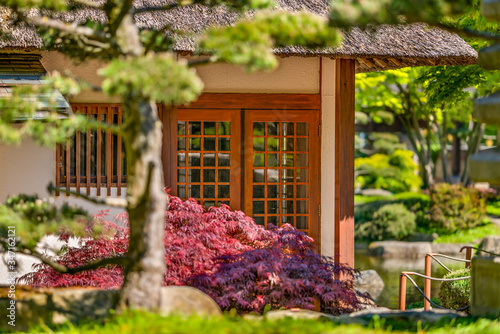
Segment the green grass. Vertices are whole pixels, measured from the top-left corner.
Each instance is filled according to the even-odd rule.
[[[500,201],[490,201],[488,202],[487,203],[487,214],[491,216],[493,216],[500,217]]]
[[[460,230],[454,234],[448,235],[441,235],[433,242],[442,243],[471,243],[475,241],[483,238],[489,235],[500,235],[500,228],[496,225],[492,223],[485,224],[472,229],[466,230]]]
[[[421,332],[440,334],[447,334],[451,333],[458,334],[496,334],[500,332],[500,322],[495,320],[467,318],[456,320],[443,319],[434,325],[425,327],[414,321],[384,321],[374,317],[370,325],[366,327],[355,325],[336,325],[328,321],[310,320],[295,320],[288,318],[273,321],[265,320],[251,320],[233,316],[225,316],[221,319],[210,318],[206,319],[195,317],[184,318],[176,317],[162,317],[156,314],[135,312],[110,319],[104,324],[92,324],[76,327],[67,325],[51,328],[45,326],[33,329],[30,333],[64,333],[127,334],[148,333],[169,334],[174,333],[182,334],[201,333],[205,334],[226,333],[251,334],[286,334],[290,333],[299,334],[314,333],[337,334],[378,334],[396,332],[400,333]]]
[[[405,193],[401,193],[390,196],[369,196],[355,195],[355,204],[361,204],[373,202],[378,201],[401,201],[411,199],[428,199],[428,195],[412,192],[403,192]]]

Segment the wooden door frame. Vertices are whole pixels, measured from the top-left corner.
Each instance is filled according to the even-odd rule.
[[[354,186],[355,132],[355,60],[351,59],[338,59],[336,62],[336,82],[335,125],[335,213],[334,221],[335,225],[335,253],[334,258],[336,262],[345,263],[354,268]]]

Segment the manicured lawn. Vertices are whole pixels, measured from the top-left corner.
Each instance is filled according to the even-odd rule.
[[[337,325],[324,321],[282,319],[274,321],[260,320],[248,320],[237,317],[226,316],[221,319],[211,319],[168,317],[161,317],[157,315],[146,313],[133,313],[118,317],[102,325],[88,325],[79,327],[67,326],[51,329],[49,327],[33,329],[32,333],[85,333],[114,334],[119,333],[123,334],[132,333],[170,333],[189,334],[194,333],[213,334],[217,333],[260,334],[272,333],[281,334],[323,333],[340,334],[374,334],[394,332],[404,333],[421,332],[440,334],[475,334],[480,333],[491,334],[500,332],[500,324],[499,320],[475,319],[468,318],[455,321],[444,319],[439,323],[429,327],[422,327],[419,323],[403,321],[390,323],[374,319],[369,327],[362,327],[358,325]]]
[[[483,238],[489,235],[500,235],[500,228],[496,225],[492,223],[485,224],[472,229],[466,230],[461,230],[451,235],[441,235],[433,242],[442,243],[471,243]]]

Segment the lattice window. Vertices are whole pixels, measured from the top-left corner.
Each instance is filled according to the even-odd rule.
[[[121,196],[121,188],[126,186],[126,177],[127,173],[124,147],[121,136],[115,135],[98,130],[89,130],[85,132],[78,132],[63,145],[58,145],[56,153],[56,185],[68,188],[76,188],[77,193],[84,187],[89,196],[92,188],[96,188],[97,196],[101,196],[101,188],[106,188],[106,196],[112,196],[111,189],[117,187],[117,195]],[[117,104],[75,104],[71,106],[75,113],[82,114],[90,118],[113,124],[121,125],[123,121],[122,107]]]
[[[239,125],[233,122],[237,112],[231,111],[216,111],[211,114],[205,113],[203,114],[190,110],[180,112],[177,127],[177,163],[176,167],[177,177],[177,194],[181,199],[194,198],[206,207],[215,206],[225,204],[238,209],[239,191],[240,187],[231,182],[239,177],[240,171],[239,135],[237,130]]]

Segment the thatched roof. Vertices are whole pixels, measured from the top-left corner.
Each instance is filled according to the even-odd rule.
[[[424,24],[413,24],[394,26],[382,26],[374,32],[368,32],[355,29],[346,33],[341,47],[334,49],[329,48],[316,50],[293,46],[275,49],[275,53],[283,57],[290,56],[312,57],[321,56],[333,58],[355,58],[358,72],[374,71],[412,66],[447,65],[468,65],[476,62],[477,52],[456,34],[434,28],[430,28]],[[173,28],[195,33],[199,33],[208,27],[216,25],[230,25],[238,19],[238,15],[221,8],[210,8],[199,6],[189,6],[175,9],[168,12],[160,12],[144,13],[136,16],[138,25],[145,28],[160,29],[170,24]],[[13,31],[11,40],[0,42],[0,48],[40,48],[42,43],[40,37],[32,30],[26,28]],[[321,16],[328,17],[328,0],[276,0],[282,9],[293,11],[304,9]],[[88,18],[98,21],[104,20],[104,14],[96,10],[82,10],[64,14],[64,19],[68,21],[83,21]],[[188,54],[195,50],[194,38],[185,38],[177,42],[176,49],[179,53]],[[172,0],[136,0],[135,7],[142,7],[150,5],[162,5]]]

